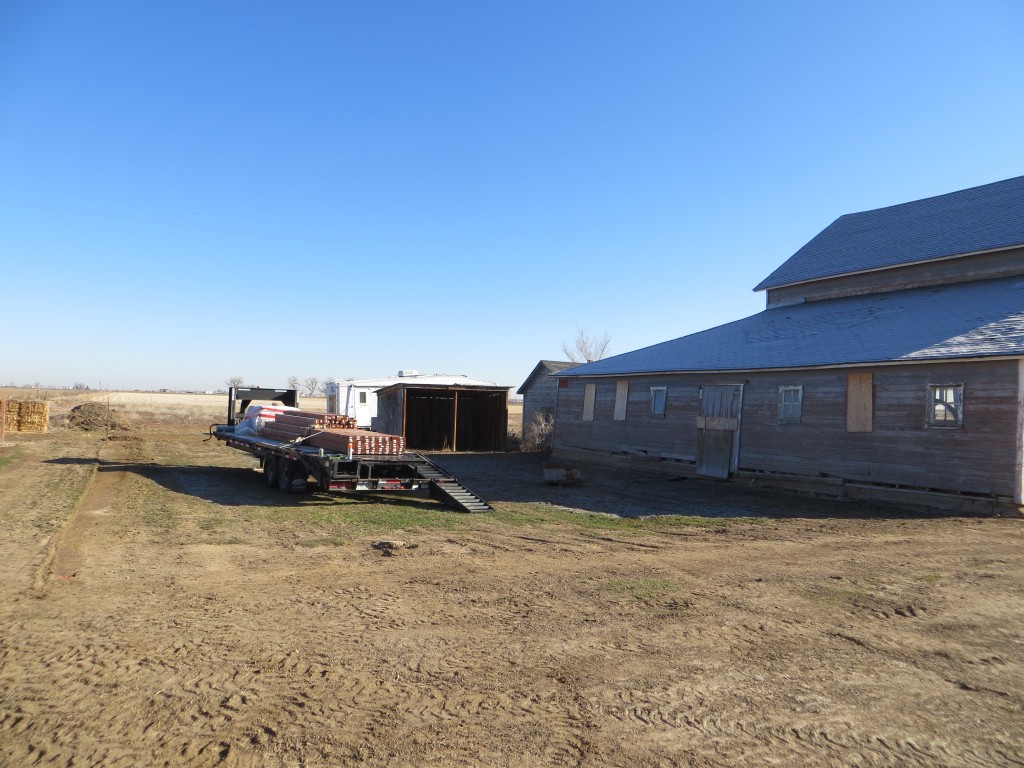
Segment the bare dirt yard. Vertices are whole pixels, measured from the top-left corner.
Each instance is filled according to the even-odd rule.
[[[535,454],[435,456],[496,508],[492,514],[462,515],[423,498],[343,498],[269,491],[249,456],[203,438],[208,413],[122,411],[130,429],[56,430],[37,436],[7,435],[0,465],[0,766],[1014,766],[1024,762],[1024,520],[930,516],[887,508],[752,492],[711,482],[628,476],[585,468],[582,487],[547,487]],[[406,542],[389,556],[372,545],[384,539]]]

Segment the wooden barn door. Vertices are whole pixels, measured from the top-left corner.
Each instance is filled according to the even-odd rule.
[[[720,385],[702,385],[698,430],[697,473],[701,475],[726,479],[738,466],[739,427],[742,398],[742,385],[736,384]]]

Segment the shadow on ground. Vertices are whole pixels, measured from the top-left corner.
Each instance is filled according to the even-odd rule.
[[[584,482],[576,486],[555,486],[543,481],[544,455],[527,453],[440,453],[429,455],[432,460],[493,506],[522,503],[546,504],[562,508],[634,518],[657,515],[686,515],[716,518],[883,518],[960,517],[937,510],[917,509],[857,501],[813,497],[792,492],[747,487],[731,482],[699,478],[674,478],[622,471],[594,465],[580,464]],[[427,498],[425,492],[342,495],[311,491],[287,493],[264,485],[262,472],[247,468],[110,461],[101,459],[58,458],[47,461],[56,464],[95,464],[100,472],[134,472],[168,489],[225,506],[311,507],[336,503],[384,503],[437,509],[440,504]]]
[[[431,455],[430,459],[451,473],[476,493],[491,503],[545,503],[573,509],[631,517],[672,514],[712,517],[891,518],[958,517],[938,510],[913,509],[877,503],[815,497],[792,492],[739,485],[734,482],[700,478],[672,478],[579,463],[584,480],[579,486],[553,486],[544,482],[543,467],[546,457],[536,453],[487,454],[445,453]]]

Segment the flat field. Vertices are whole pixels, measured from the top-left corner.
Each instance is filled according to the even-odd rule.
[[[7,435],[0,464],[0,765],[132,766],[1024,766],[1024,520],[917,515],[893,509],[746,491],[712,482],[676,481],[585,469],[583,486],[547,487],[535,454],[434,456],[496,507],[489,515],[461,515],[423,498],[345,498],[269,491],[250,456],[205,439],[205,424],[222,419],[223,398],[214,401],[117,405],[133,428],[99,433],[57,429],[41,436]],[[389,556],[372,546],[385,538],[407,543]]]

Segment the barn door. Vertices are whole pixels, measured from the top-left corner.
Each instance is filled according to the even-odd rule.
[[[727,478],[738,466],[739,426],[742,397],[742,384],[723,385],[702,385],[701,392],[700,412],[698,418],[698,441],[697,474],[720,478]]]

